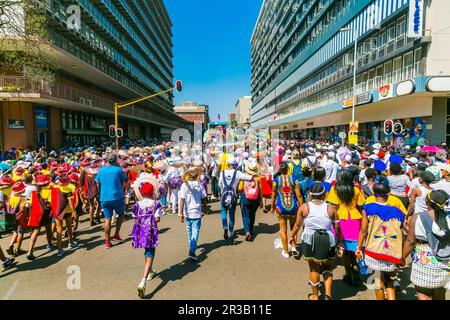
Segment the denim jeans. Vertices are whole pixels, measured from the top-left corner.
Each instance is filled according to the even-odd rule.
[[[221,206],[221,217],[222,221],[223,229],[228,229],[231,234],[234,231],[235,217],[236,203],[233,207],[228,210]],[[229,224],[228,226],[227,214],[229,211]]]
[[[253,233],[253,229],[255,221],[256,213],[256,212],[259,206],[259,200],[247,200],[244,194],[241,194],[241,209],[244,228],[245,233]]]
[[[185,222],[186,223],[186,227],[189,246],[189,255],[195,255],[195,252],[197,248],[197,244],[199,236],[199,234],[201,226],[201,218],[195,219],[191,219],[187,218]]]
[[[212,177],[211,178],[211,191],[213,196],[217,198],[219,196],[218,179],[218,178],[214,176]]]

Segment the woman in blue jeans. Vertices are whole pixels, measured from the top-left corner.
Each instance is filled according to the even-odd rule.
[[[256,163],[251,163],[244,168],[246,172],[253,177],[253,180],[249,182],[244,182],[243,192],[241,194],[241,209],[246,241],[253,241],[253,231],[257,209],[263,207],[262,196],[262,189],[260,179],[260,173]]]

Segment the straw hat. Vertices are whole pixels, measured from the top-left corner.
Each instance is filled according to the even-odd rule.
[[[253,176],[258,176],[260,175],[260,171],[256,162],[251,162],[246,166],[245,167],[245,171],[249,174]]]
[[[198,180],[200,176],[202,173],[202,168],[198,167],[191,167],[187,170],[186,170],[183,176],[183,180],[185,181],[190,180]]]
[[[12,186],[11,191],[14,194],[19,194],[25,191],[25,184],[21,182],[17,182]]]
[[[45,186],[51,183],[51,178],[47,175],[39,175],[35,177],[35,181],[37,186]]]
[[[169,166],[168,162],[164,160],[159,160],[161,161],[158,161],[153,164],[153,168],[160,171],[167,171],[169,167]]]
[[[14,184],[14,180],[13,182],[11,175],[7,174],[8,175],[3,175],[1,179],[0,180],[0,185],[5,186],[10,186]]]

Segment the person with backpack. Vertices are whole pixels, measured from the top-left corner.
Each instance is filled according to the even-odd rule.
[[[235,164],[235,160],[234,156],[229,156],[226,161],[227,165],[227,169],[221,171],[219,179],[219,184],[221,192],[221,215],[222,223],[224,231],[224,239],[233,238],[234,234],[235,212],[237,204],[237,189],[238,185],[241,180],[248,181],[252,181],[253,177],[245,173],[238,171],[234,168]],[[228,222],[227,215],[229,215],[229,225]]]
[[[253,162],[248,164],[245,168],[246,173],[250,174],[253,178],[253,180],[249,182],[244,182],[243,191],[240,196],[241,202],[241,210],[245,234],[245,241],[252,241],[254,235],[253,231],[257,209],[263,207],[262,196],[262,189],[261,182],[259,177],[260,173],[257,163]]]
[[[409,232],[403,247],[403,265],[408,256],[412,253],[411,281],[415,286],[418,300],[445,300],[446,291],[450,286],[450,218],[448,214],[444,209],[449,201],[449,196],[444,190],[434,190],[427,193],[426,199],[427,209],[413,216],[410,220]]]
[[[304,166],[303,162],[300,158],[300,153],[297,149],[292,152],[292,159],[289,163],[289,173],[292,175],[294,179],[299,181],[299,182],[303,179],[303,175],[302,170]]]
[[[311,201],[301,205],[298,211],[295,225],[291,232],[290,238],[290,242],[293,247],[296,246],[295,237],[302,226],[304,226],[304,230],[302,234],[302,251],[304,259],[308,262],[310,270],[310,279],[309,283],[312,289],[312,294],[308,295],[308,300],[319,300],[320,273],[323,275],[325,290],[325,300],[332,300],[333,267],[333,263],[336,253],[336,239],[332,231],[332,226],[334,223],[335,229],[339,231],[339,226],[337,212],[334,207],[325,201],[327,193],[323,184],[314,184],[310,191]]]
[[[288,174],[288,164],[283,161],[280,165],[279,171],[274,178],[272,197],[272,213],[276,213],[279,220],[281,240],[283,246],[282,255],[285,259],[290,257],[288,246],[287,230],[289,222],[291,230],[293,229],[296,221],[297,212],[299,208],[303,203],[303,200],[298,180],[294,180],[292,176]],[[296,254],[297,252],[296,247],[291,247],[291,253]]]

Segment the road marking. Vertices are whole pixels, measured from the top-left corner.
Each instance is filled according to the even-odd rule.
[[[3,298],[3,300],[9,300],[11,296],[15,290],[19,282],[19,280],[16,280],[6,293]]]

